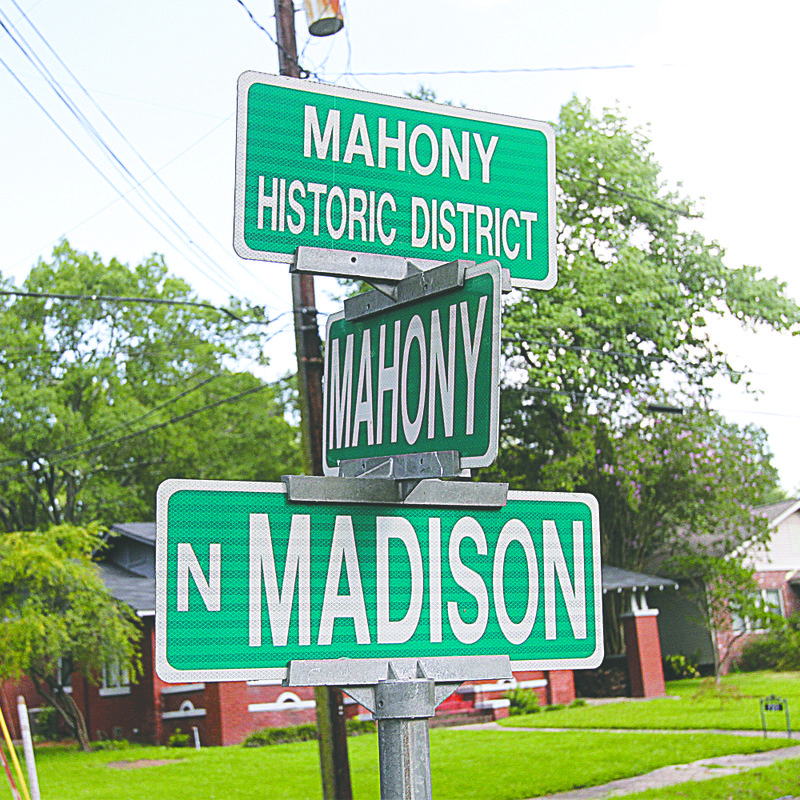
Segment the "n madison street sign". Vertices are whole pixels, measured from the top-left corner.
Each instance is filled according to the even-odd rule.
[[[159,677],[170,682],[284,678],[289,660],[507,655],[516,669],[597,667],[603,654],[600,553],[597,503],[590,495],[511,492],[503,508],[458,508],[289,502],[282,484],[171,480],[159,487],[157,515],[156,661]]]
[[[238,83],[234,248],[244,258],[289,263],[298,245],[387,254],[440,264],[460,258],[476,261],[498,258],[516,286],[548,289],[556,283],[555,222],[555,150],[553,129],[545,123],[246,71]]]

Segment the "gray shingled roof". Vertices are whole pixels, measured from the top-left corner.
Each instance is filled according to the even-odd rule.
[[[135,540],[155,545],[156,538],[156,527],[155,522],[130,522],[128,523],[118,523],[113,525],[111,530],[117,533],[125,535]]]
[[[155,580],[135,574],[116,565],[108,563],[99,563],[98,566],[102,580],[109,591],[115,598],[124,602],[130,606],[137,612],[153,612],[155,608]]]
[[[634,572],[603,564],[602,569],[602,582],[603,592],[626,589],[632,590],[657,588],[662,589],[666,587],[678,588],[678,584],[671,579]]]
[[[798,504],[798,498],[791,498],[780,502],[756,507],[755,511],[766,517],[771,522],[777,519],[793,507]]]

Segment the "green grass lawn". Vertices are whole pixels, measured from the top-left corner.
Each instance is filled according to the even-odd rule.
[[[431,755],[433,790],[435,800],[514,800],[629,777],[669,764],[683,763],[710,756],[750,752],[784,746],[785,740],[710,734],[675,734],[515,731],[440,729],[431,731]],[[239,747],[209,748],[200,752],[140,746],[122,751],[85,754],[70,748],[38,748],[37,755],[42,797],[46,800],[137,800],[166,797],[170,800],[263,800],[302,800],[321,797],[317,743],[301,743],[251,749]],[[348,740],[355,800],[379,798],[377,736],[363,736]],[[171,759],[166,765],[121,769],[109,764],[144,759]]]
[[[501,721],[502,725],[529,727],[590,728],[761,730],[762,725],[759,698],[775,694],[788,700],[790,713],[794,714],[796,724],[800,724],[800,673],[777,673],[759,672],[725,676],[722,683],[726,687],[735,687],[741,695],[740,699],[728,698],[723,701],[710,696],[695,700],[695,695],[707,685],[699,679],[668,682],[666,689],[670,697],[639,702],[623,702],[569,709],[514,717]],[[770,712],[766,714],[768,730],[777,732],[786,730],[784,713]]]
[[[722,777],[699,782],[681,784],[671,787],[660,788],[623,796],[625,800],[733,800],[773,800],[784,797],[795,796],[800,790],[800,760],[792,760],[767,767],[750,770],[738,776]]]

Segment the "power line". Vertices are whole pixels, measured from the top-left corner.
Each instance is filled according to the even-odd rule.
[[[236,321],[248,324],[268,325],[276,320],[244,320],[228,309],[216,306],[205,302],[184,300],[175,300],[160,298],[149,298],[125,296],[89,295],[36,292],[12,290],[0,290],[0,295],[49,299],[72,300],[83,300],[113,302],[135,303],[178,306],[184,305],[209,309],[217,311]]]
[[[133,211],[141,218],[143,222],[170,245],[182,253],[182,248],[176,244],[162,231],[138,208],[132,202],[92,159],[54,117],[28,88],[5,61],[0,57],[0,63],[8,72],[46,116],[86,161],[105,183],[126,202]],[[207,278],[224,290],[229,291],[221,286],[218,281],[199,267],[195,265]],[[0,27],[7,29],[0,19]],[[191,264],[192,259],[183,254]]]
[[[600,355],[630,358],[645,361],[655,361],[660,362],[669,361],[668,358],[660,356],[625,352],[613,350],[605,350],[576,345],[572,345],[556,342],[540,341],[518,338],[507,338],[503,337],[502,343],[507,344],[534,345],[543,346],[552,349],[563,349],[578,352],[588,352]]]
[[[321,80],[318,75],[300,66],[296,57],[288,52],[256,18],[252,12],[243,0],[235,0],[245,11],[254,25],[266,35],[270,41],[284,56],[294,63],[300,73],[299,77],[303,78],[307,78],[312,75],[319,80]]]
[[[615,65],[595,65],[573,66],[499,68],[427,70],[396,70],[347,72],[342,74],[354,77],[423,76],[464,75],[519,74],[557,72],[596,71],[606,71],[636,69],[638,65],[630,64],[619,64]]]
[[[70,445],[66,445],[52,452],[39,456],[37,460],[45,459],[49,461],[51,457],[67,453],[85,445],[104,438],[115,432],[132,426],[148,418],[160,410],[182,398],[198,390],[209,383],[221,377],[224,373],[217,373],[155,406],[143,414],[139,416],[121,423],[105,431],[99,436],[91,436]],[[0,467],[23,463],[27,459],[16,458],[0,461]]]
[[[166,222],[178,235],[183,237],[196,252],[221,279],[230,283],[226,290],[217,279],[195,265],[207,278],[225,290],[235,294],[237,289],[226,272],[200,247],[169,212],[162,206],[134,175],[53,75],[42,60],[10,21],[5,13],[0,12],[8,24],[0,20],[0,25],[12,41],[39,73],[84,130],[105,153],[113,165],[147,205],[151,212],[161,216],[161,221]],[[5,67],[58,128],[102,177],[140,216],[147,224],[173,247],[181,251],[181,247],[173,242],[133,205],[125,195],[75,142],[36,98],[7,64],[3,62]],[[14,28],[19,38],[10,30],[9,25]],[[65,69],[77,81],[67,67],[61,62]]]
[[[97,110],[150,173],[169,194],[211,240],[227,255],[226,249],[162,178],[158,170],[154,169],[100,105],[80,80],[58,54],[20,6],[16,0],[11,0],[14,5],[41,40]],[[261,281],[248,267],[243,265],[245,270],[251,278]],[[224,122],[232,117],[230,116]]]
[[[626,198],[649,204],[667,211],[678,216],[700,219],[704,215],[689,212],[688,210],[665,204],[658,201],[618,189],[605,183],[601,183],[597,181],[576,176],[563,169],[557,169],[555,173],[568,179],[584,183],[589,184],[603,190]]]
[[[270,384],[264,383],[231,396],[227,397],[172,418],[168,420],[131,433],[111,441],[103,443],[49,462],[47,466],[54,466],[72,460],[81,456],[94,453],[111,446],[116,445],[153,431],[161,429],[170,425],[182,422],[200,413],[240,399],[244,397],[269,388]],[[4,483],[20,479],[29,475],[29,471],[24,471],[9,477],[0,477],[0,481]]]

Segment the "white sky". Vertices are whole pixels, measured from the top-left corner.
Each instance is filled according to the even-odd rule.
[[[493,112],[552,121],[572,94],[592,100],[595,110],[618,105],[636,124],[647,124],[666,180],[703,202],[703,232],[726,247],[729,265],[756,264],[788,283],[791,295],[800,298],[797,249],[792,240],[799,208],[800,160],[796,154],[796,35],[800,21],[798,4],[776,0],[747,3],[735,0],[563,0],[547,3],[501,0],[407,0],[402,3],[347,0],[345,30],[327,39],[310,39],[302,11],[296,17],[301,64],[323,80],[396,95],[425,83],[442,99]],[[75,247],[134,264],[153,251],[165,254],[170,270],[186,278],[202,297],[223,305],[230,293],[268,307],[273,316],[291,308],[287,266],[241,261],[232,250],[236,79],[245,70],[277,72],[276,48],[236,0],[140,0],[134,4],[92,0],[0,0],[0,22],[24,37],[139,182],[143,181],[162,209],[149,210],[133,192],[127,196],[149,224],[119,195],[130,188],[8,35],[0,27],[0,238],[0,274],[21,281],[38,257],[48,258],[55,242],[65,235]],[[721,392],[717,407],[736,423],[754,422],[767,428],[784,489],[800,492],[800,405],[796,402],[800,339],[763,332],[746,334],[722,323],[715,334],[740,365],[750,365],[759,400],[731,390]],[[274,35],[273,0],[244,0],[259,22]],[[32,94],[118,189],[114,189],[90,166],[17,81]],[[273,362],[280,371],[291,367],[292,336],[276,337]],[[369,75],[388,72],[506,70],[522,69],[546,71],[423,75]],[[47,47],[54,50],[125,137],[111,127]],[[325,311],[335,310],[322,283],[317,301]],[[154,179],[128,143],[159,173]],[[23,9],[48,44],[24,21]],[[615,66],[620,69],[553,69]],[[169,215],[182,230],[170,230]]]

